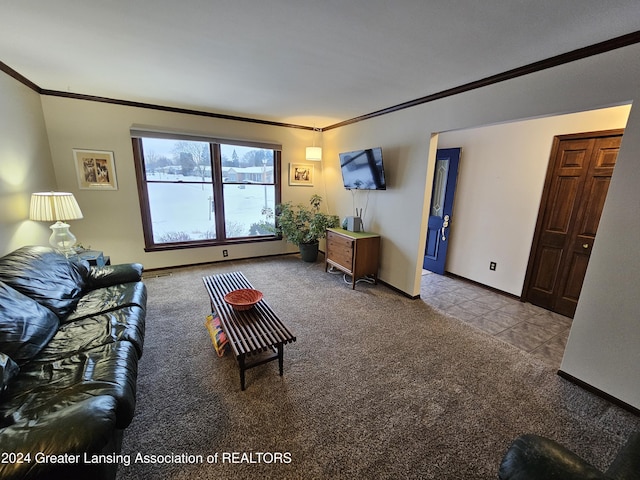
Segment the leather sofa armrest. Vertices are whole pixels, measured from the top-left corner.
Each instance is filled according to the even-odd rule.
[[[143,266],[138,263],[124,264],[108,265],[101,267],[91,267],[89,271],[89,275],[87,283],[90,290],[124,283],[136,282],[142,280]]]
[[[554,478],[565,480],[610,480],[610,478],[590,464],[566,448],[554,441],[537,435],[527,434],[516,438],[505,455],[500,466],[498,476],[500,480],[544,480]]]
[[[76,468],[85,461],[83,455],[100,452],[108,445],[116,431],[116,400],[109,396],[99,396],[80,401],[58,411],[42,415],[37,419],[11,425],[0,429],[0,443],[2,451],[15,453],[20,455],[17,463],[0,463],[0,477],[4,480],[31,478],[62,478],[65,471],[71,467]],[[44,455],[59,456],[60,463],[47,462]]]

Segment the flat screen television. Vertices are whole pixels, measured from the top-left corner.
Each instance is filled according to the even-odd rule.
[[[343,181],[345,189],[382,190],[386,190],[386,183],[383,163],[382,148],[375,148],[339,153]]]

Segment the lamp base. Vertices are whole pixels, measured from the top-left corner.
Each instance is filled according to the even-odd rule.
[[[69,231],[70,225],[69,225],[58,220],[56,223],[50,226],[52,233],[49,240],[51,246],[62,253],[66,256],[75,255],[76,253],[73,247],[74,247],[77,241],[75,236]]]

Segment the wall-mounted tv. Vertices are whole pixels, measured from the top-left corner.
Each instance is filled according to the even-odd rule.
[[[339,153],[343,181],[345,189],[382,190],[386,190],[386,183],[383,164],[382,149],[379,147],[375,148]]]

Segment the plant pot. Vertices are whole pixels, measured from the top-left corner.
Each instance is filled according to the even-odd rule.
[[[319,248],[319,242],[307,244],[299,244],[300,252],[303,261],[312,263],[316,261],[318,256]]]

